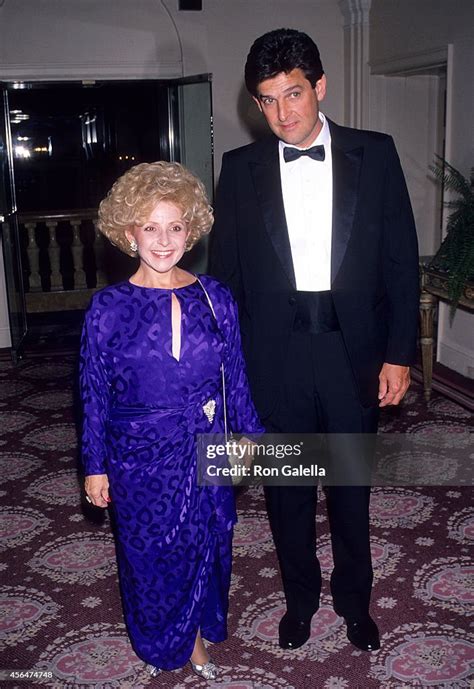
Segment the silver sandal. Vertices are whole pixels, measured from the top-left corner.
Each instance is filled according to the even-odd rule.
[[[162,672],[161,668],[156,667],[151,664],[145,664],[145,669],[149,674],[150,676],[155,677],[161,674]]]
[[[210,658],[205,664],[195,664],[191,659],[190,662],[194,673],[202,677],[207,680],[215,680],[219,672],[219,668],[214,664]]]

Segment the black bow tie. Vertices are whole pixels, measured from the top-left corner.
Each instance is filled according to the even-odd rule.
[[[284,147],[283,152],[285,162],[291,162],[298,159],[302,156],[309,156],[311,159],[319,161],[325,161],[325,152],[324,145],[318,145],[310,148],[301,150],[293,147]]]

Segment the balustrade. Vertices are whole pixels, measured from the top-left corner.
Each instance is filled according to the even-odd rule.
[[[93,208],[79,211],[67,211],[52,213],[27,213],[18,215],[22,242],[23,277],[28,311],[51,311],[84,308],[95,290],[108,284],[104,263],[105,259],[104,237],[97,229],[97,212]]]

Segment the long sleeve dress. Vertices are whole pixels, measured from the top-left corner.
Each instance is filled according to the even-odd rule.
[[[221,361],[225,370],[228,424],[234,433],[263,433],[250,394],[241,348],[236,305],[228,288],[209,276],[200,277],[211,300],[216,317],[199,282],[177,289],[144,288],[125,281],[96,293],[86,314],[81,347],[80,378],[84,412],[82,452],[85,475],[108,474],[116,534],[118,570],[126,625],[135,653],[146,662],[166,670],[182,667],[190,658],[198,628],[204,638],[214,642],[225,640],[231,565],[232,528],[236,520],[232,486],[199,485],[196,480],[196,433],[223,433],[223,415]],[[181,309],[181,350],[178,359],[172,355],[172,292],[177,296]],[[216,402],[214,419],[210,420],[202,408],[210,399]]]

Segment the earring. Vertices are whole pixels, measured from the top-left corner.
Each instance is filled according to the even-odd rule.
[[[138,246],[135,240],[132,240],[130,243],[130,249],[134,252],[136,252],[138,250]]]

